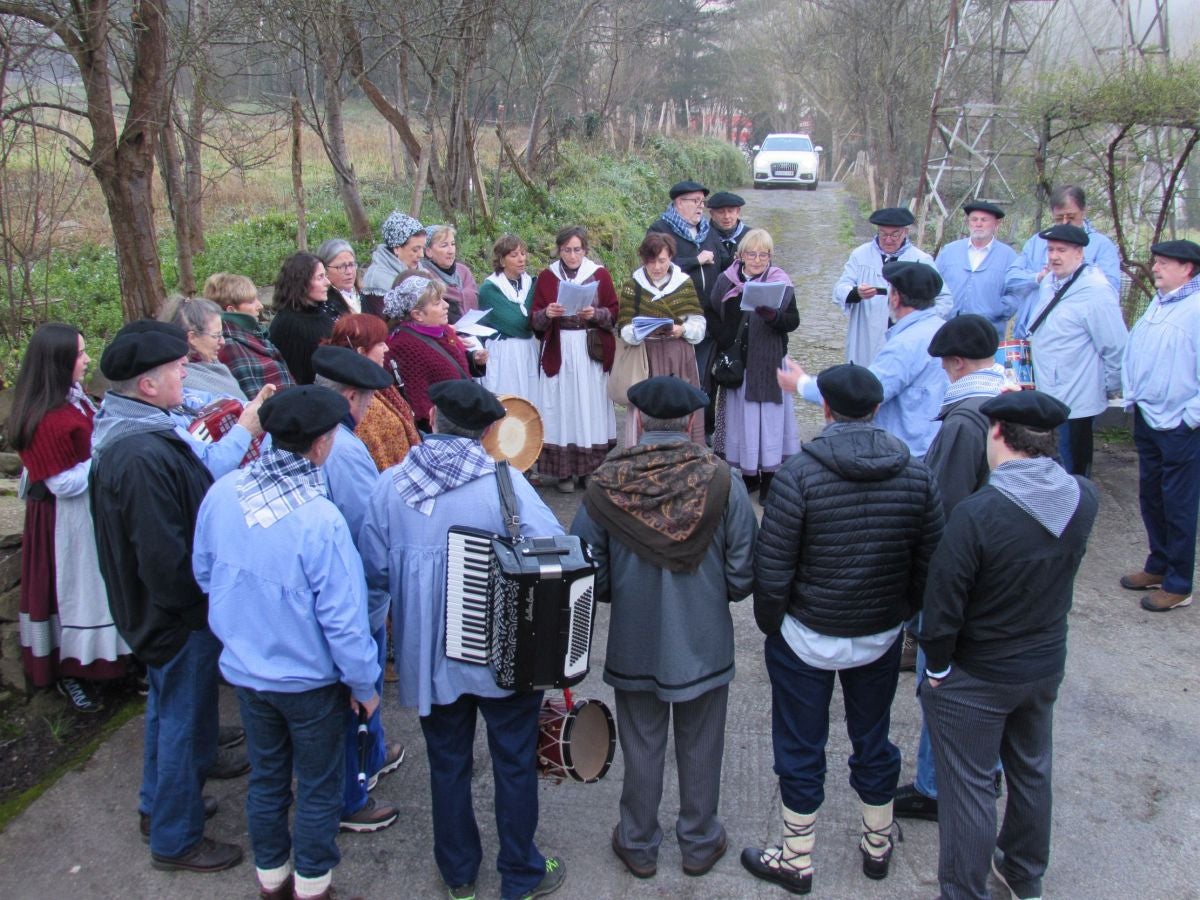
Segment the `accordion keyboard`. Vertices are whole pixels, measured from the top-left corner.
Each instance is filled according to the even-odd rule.
[[[488,614],[489,610],[488,575],[492,554],[490,536],[465,532],[451,528],[447,538],[446,642],[446,654],[450,658],[465,662],[483,665],[488,663],[489,653]]]

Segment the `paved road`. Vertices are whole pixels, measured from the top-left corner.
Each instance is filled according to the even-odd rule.
[[[1200,829],[1200,792],[1193,757],[1200,746],[1200,606],[1159,616],[1139,611],[1136,597],[1115,587],[1120,572],[1142,561],[1134,460],[1129,449],[1100,449],[1097,464],[1102,513],[1077,586],[1068,668],[1057,715],[1054,852],[1045,896],[1065,898],[1200,898],[1200,877],[1190,853]],[[736,861],[741,846],[779,840],[779,795],[771,769],[768,686],[749,603],[736,606],[738,675],[731,689],[722,801],[732,851],[702,880],[683,877],[671,822],[678,798],[669,773],[662,807],[665,836],[657,878],[639,882],[627,874],[608,849],[623,774],[619,755],[606,780],[594,785],[542,784],[539,846],[567,860],[563,900],[670,897],[724,898],[783,897],[783,890],[752,880]],[[137,834],[135,808],[141,746],[141,719],[124,727],[81,770],[69,774],[0,835],[0,898],[230,898],[255,896],[251,863],[218,875],[172,875],[153,871]],[[844,322],[828,297],[847,250],[836,243],[851,205],[840,189],[824,186],[818,192],[748,192],[747,221],[769,227],[777,242],[777,260],[794,275],[802,312],[791,350],[811,371],[841,360]],[[343,861],[335,876],[342,893],[376,898],[445,897],[431,855],[427,766],[417,720],[392,699],[384,716],[391,736],[408,742],[409,758],[399,772],[382,782],[376,793],[402,807],[402,822],[378,835],[342,837]],[[862,877],[858,850],[858,803],[846,781],[849,749],[836,696],[831,717],[827,800],[819,817],[814,898],[930,898],[936,896],[937,826],[927,823],[907,823],[887,881],[876,883]],[[905,757],[903,779],[910,779],[918,724],[912,674],[904,674],[894,706],[892,735]],[[241,804],[245,781],[213,784],[222,805],[209,834],[249,846]],[[477,742],[476,803],[489,861],[497,848],[491,809],[491,776],[481,729]],[[607,609],[600,614],[593,673],[576,694],[612,701],[601,677]],[[479,897],[498,897],[499,879],[488,863],[480,874]],[[545,494],[563,520],[568,522],[578,498]],[[820,426],[814,408],[798,410],[806,437]],[[237,717],[232,698],[225,696],[225,720]]]

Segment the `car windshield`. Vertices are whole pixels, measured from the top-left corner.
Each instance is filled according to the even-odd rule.
[[[767,137],[760,149],[767,151],[812,151],[813,147],[811,140],[806,137],[773,135]]]

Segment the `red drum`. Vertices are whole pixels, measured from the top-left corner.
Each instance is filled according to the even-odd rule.
[[[568,697],[563,699],[545,698],[539,714],[538,768],[540,775],[561,781],[566,778],[585,783],[593,783],[604,777],[611,765],[615,753],[616,739],[615,722],[609,709],[600,700],[585,700],[574,702]]]
[[[206,444],[218,441],[234,427],[242,413],[243,407],[241,402],[231,398],[212,401],[199,410],[196,416],[188,427],[188,432]],[[248,450],[238,466],[244,466],[258,457],[263,439],[261,435],[253,439]]]

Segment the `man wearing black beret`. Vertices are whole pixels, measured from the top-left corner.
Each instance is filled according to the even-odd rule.
[[[886,878],[892,853],[893,800],[900,772],[900,753],[888,738],[891,706],[898,680],[902,625],[920,609],[928,563],[943,530],[941,506],[932,474],[900,440],[871,421],[885,396],[885,385],[866,367],[846,363],[823,371],[815,380],[827,426],[779,469],[768,497],[755,553],[754,610],[757,625],[766,634],[765,663],[772,686],[772,740],[783,808],[783,846],[743,850],[741,864],[755,876],[784,886],[793,893],[808,893],[812,886],[816,815],[823,802],[830,699],[838,678],[845,700],[847,732],[854,747],[850,780],[861,801],[862,831],[859,843],[864,874],[875,880]]]
[[[193,568],[198,582],[209,594],[209,621],[222,646],[221,673],[237,692],[252,768],[246,808],[260,895],[269,898],[328,898],[333,870],[340,858],[336,842],[348,753],[357,772],[357,753],[347,749],[343,734],[346,712],[370,714],[378,709],[381,670],[368,622],[363,569],[345,518],[328,498],[322,469],[338,439],[337,427],[348,411],[348,401],[327,388],[309,385],[289,388],[264,403],[260,417],[273,442],[270,449],[246,468],[220,478],[202,503],[196,529]],[[293,775],[297,782],[294,830],[288,828]]]
[[[202,784],[217,755],[217,659],[221,646],[207,625],[208,600],[192,574],[192,547],[196,515],[213,478],[182,436],[167,411],[182,403],[187,341],[160,327],[127,326],[119,331],[101,357],[101,371],[112,384],[95,419],[90,491],[99,560],[117,629],[147,668],[148,694],[139,813],[148,820],[153,867],[211,873],[239,864],[243,855],[239,846],[205,838]]]
[[[900,260],[922,262],[933,267],[934,258],[911,244],[908,238],[908,228],[916,222],[912,213],[902,207],[877,209],[868,219],[877,229],[877,234],[872,240],[859,246],[850,254],[843,271],[833,288],[833,301],[843,308],[848,318],[846,345],[846,360],[863,366],[870,365],[883,344],[889,324],[888,291],[882,273],[884,264]],[[951,292],[943,285],[937,293],[932,306],[939,317],[949,317],[952,304]]]
[[[534,842],[538,821],[538,778],[534,762],[538,740],[542,691],[511,692],[498,687],[489,666],[470,664],[446,655],[447,569],[452,561],[447,544],[450,526],[474,527],[498,534],[506,531],[499,500],[496,465],[479,441],[487,430],[507,413],[495,396],[473,380],[452,380],[430,386],[432,434],[410,450],[402,462],[382,472],[372,492],[358,541],[369,588],[390,593],[400,704],[418,711],[429,762],[435,861],[452,897],[471,897],[483,856],[472,800],[472,763],[477,717],[485,719],[494,778],[494,805],[499,843],[498,864],[502,897],[542,896],[555,890],[565,878],[565,864],[557,857],[545,857]],[[510,469],[521,533],[526,537],[560,535],[564,530],[521,473]]]
[[[1003,209],[991,203],[975,200],[963,205],[969,236],[946,244],[937,254],[936,265],[954,299],[951,315],[970,313],[982,315],[990,321],[1001,340],[1006,333],[1008,320],[1017,309],[1018,298],[1005,294],[1005,274],[1017,255],[1013,248],[996,237],[999,225],[1005,214]]]
[[[991,473],[988,484],[955,506],[929,568],[919,639],[927,658],[919,695],[931,736],[937,768],[940,848],[938,876],[943,897],[986,898],[989,865],[1013,897],[1040,897],[1050,849],[1053,708],[1065,669],[1068,619],[1075,580],[1097,512],[1097,492],[1089,480],[1067,474],[1055,461],[1055,429],[1067,419],[1068,408],[1040,390],[1000,393],[979,408],[988,419],[987,455]],[[997,838],[993,767],[999,755],[1009,787],[1004,822]]]
[[[710,196],[707,203],[712,230],[717,238],[719,251],[714,268],[718,274],[723,272],[733,263],[739,241],[749,228],[740,217],[741,210],[745,205],[745,200],[740,196],[731,192],[721,191]],[[707,301],[708,297],[702,297],[702,301]]]
[[[692,279],[698,297],[703,302],[710,292],[718,274],[717,259],[720,252],[720,245],[708,219],[704,217],[705,201],[710,191],[698,182],[686,180],[674,184],[670,190],[671,205],[647,228],[647,233],[654,231],[673,235],[677,248],[673,262]]]
[[[1191,603],[1200,494],[1200,329],[1200,245],[1188,240],[1174,240],[1151,245],[1156,295],[1131,332],[1125,350],[1122,369],[1125,407],[1134,411],[1134,439],[1139,459],[1139,500],[1150,551],[1143,566],[1119,579],[1122,586],[1131,590],[1152,591],[1141,599],[1142,608],[1157,612],[1184,607]]]
[[[724,461],[689,439],[688,420],[707,404],[708,395],[678,378],[658,375],[631,386],[628,396],[643,433],[636,446],[614,452],[593,474],[571,530],[590,546],[597,564],[596,599],[612,604],[603,680],[614,687],[618,728],[625,768],[618,823],[612,833],[612,850],[635,878],[655,875],[662,834],[658,818],[668,731],[673,720],[681,806],[676,826],[685,875],[701,876],[727,852],[727,837],[718,810],[729,685],[734,677],[734,633],[729,604],[748,596],[752,583],[752,550],[757,527],[746,489]]]

